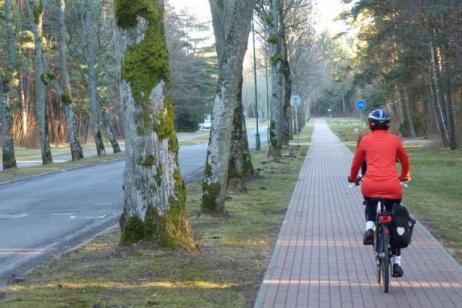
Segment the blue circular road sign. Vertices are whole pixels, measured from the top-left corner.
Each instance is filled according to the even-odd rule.
[[[357,110],[362,111],[363,111],[366,109],[366,105],[367,106],[365,101],[363,100],[358,100],[355,105]]]

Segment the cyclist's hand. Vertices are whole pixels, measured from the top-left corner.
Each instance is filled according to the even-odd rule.
[[[400,176],[399,180],[402,182],[408,182],[412,179],[410,177],[404,176]]]

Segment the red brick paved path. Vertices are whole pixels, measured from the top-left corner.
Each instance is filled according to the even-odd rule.
[[[391,278],[390,293],[385,295],[376,280],[375,264],[372,248],[362,246],[362,235],[365,227],[362,199],[359,188],[348,188],[346,181],[352,157],[351,153],[330,130],[324,120],[318,119],[315,124],[311,147],[302,169],[274,250],[272,259],[258,294],[255,307],[452,307],[462,307],[462,269],[421,224],[416,225],[412,246],[402,251],[402,265],[406,275],[402,279]]]

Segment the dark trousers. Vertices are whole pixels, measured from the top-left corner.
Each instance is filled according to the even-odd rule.
[[[376,219],[378,208],[378,200],[374,200],[370,198],[366,197],[365,198],[366,205],[365,208],[365,213],[366,221],[376,221]],[[401,203],[401,199],[395,199],[393,200],[385,200],[385,209],[387,212],[391,212],[394,203]],[[400,256],[401,253],[400,248],[396,248],[392,246],[392,251],[393,255],[398,256]]]

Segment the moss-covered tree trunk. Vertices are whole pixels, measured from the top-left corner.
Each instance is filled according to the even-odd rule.
[[[244,190],[244,178],[253,175],[254,171],[249,146],[245,118],[243,112],[242,91],[243,77],[241,71],[241,77],[237,93],[237,106],[234,113],[231,141],[228,177],[229,182],[240,190]],[[235,0],[226,2],[214,1],[210,1],[215,38],[217,55],[220,67],[223,57],[227,34],[232,20],[232,11],[235,6]]]
[[[4,170],[14,168],[16,168],[16,162],[14,150],[14,141],[12,135],[12,118],[10,104],[8,96],[9,81],[7,76],[6,79],[0,71],[0,109],[1,121],[2,143],[2,162]]]
[[[174,127],[173,102],[170,93],[170,79],[169,58],[163,22],[164,10],[162,1],[150,0],[115,0],[116,22],[127,45],[122,62],[121,77],[121,90],[125,116],[126,164],[124,175],[125,200],[123,213],[120,220],[122,230],[121,244],[126,245],[142,240],[151,241],[165,247],[183,247],[191,250],[195,249],[191,230],[186,213],[186,197],[185,186],[178,166],[178,144]]]
[[[225,196],[227,188],[233,122],[235,110],[238,106],[238,96],[243,66],[243,61],[247,47],[253,10],[255,6],[255,0],[243,0],[225,1],[210,0],[212,11],[215,6],[221,7],[225,5],[232,5],[225,16],[227,23],[226,31],[217,27],[214,21],[214,30],[225,35],[225,43],[223,47],[223,55],[220,61],[219,78],[212,115],[212,123],[206,161],[205,174],[203,184],[202,210],[206,212],[223,213],[224,209]]]
[[[283,100],[283,88],[282,51],[279,28],[281,25],[280,18],[281,20],[280,12],[281,0],[270,0],[270,11],[266,19],[268,31],[268,46],[271,63],[272,86],[271,101],[270,141],[268,156],[275,158],[280,157],[283,144],[284,132],[285,125],[284,121]]]
[[[233,126],[231,141],[230,155],[228,176],[229,180],[237,190],[245,191],[244,180],[246,177],[254,175],[254,170],[251,157],[248,140],[245,118],[243,113],[242,90],[243,76],[241,75],[240,85],[238,91],[237,103],[238,105],[234,111]]]
[[[61,80],[61,98],[64,105],[64,111],[67,127],[67,136],[71,151],[72,161],[84,158],[82,148],[79,141],[77,131],[74,114],[74,109],[69,76],[67,66],[67,53],[65,47],[66,34],[65,15],[65,0],[59,0],[58,15],[58,39],[59,61],[59,68]]]
[[[101,110],[102,118],[103,126],[104,126],[107,138],[110,140],[113,151],[113,153],[117,153],[121,152],[121,150],[116,138],[113,132],[110,122],[109,114],[104,108]]]
[[[282,142],[283,146],[289,146],[289,142],[293,137],[294,131],[292,123],[292,109],[290,103],[290,99],[292,95],[292,79],[290,65],[288,55],[288,48],[286,40],[286,32],[284,18],[283,5],[280,5],[279,8],[280,23],[279,32],[279,37],[281,48],[282,61],[283,85],[283,114],[284,120],[283,137]]]
[[[35,70],[35,87],[36,109],[36,115],[39,129],[42,163],[45,165],[53,162],[52,157],[49,139],[46,109],[46,86],[48,82],[48,76],[46,76],[44,66],[44,57],[42,45],[42,38],[43,34],[42,25],[43,24],[44,2],[40,0],[36,2],[33,0],[27,0],[26,5],[30,27],[34,36],[35,54],[34,58]]]
[[[101,121],[100,108],[97,91],[97,81],[96,68],[95,68],[97,60],[94,44],[94,35],[92,26],[95,21],[92,17],[92,8],[89,0],[85,0],[85,5],[86,9],[84,25],[85,37],[86,40],[85,45],[85,58],[87,66],[87,80],[89,95],[89,100],[91,120],[91,127],[97,152],[97,155],[105,155],[105,149],[100,125]]]
[[[15,50],[12,23],[12,0],[5,0],[5,25],[7,37],[7,69],[3,76],[0,71],[0,107],[2,139],[2,158],[3,170],[7,169],[16,168],[16,162],[14,148],[14,143],[12,131],[12,123],[11,102],[8,94],[9,92],[10,82],[12,78],[15,67]]]

